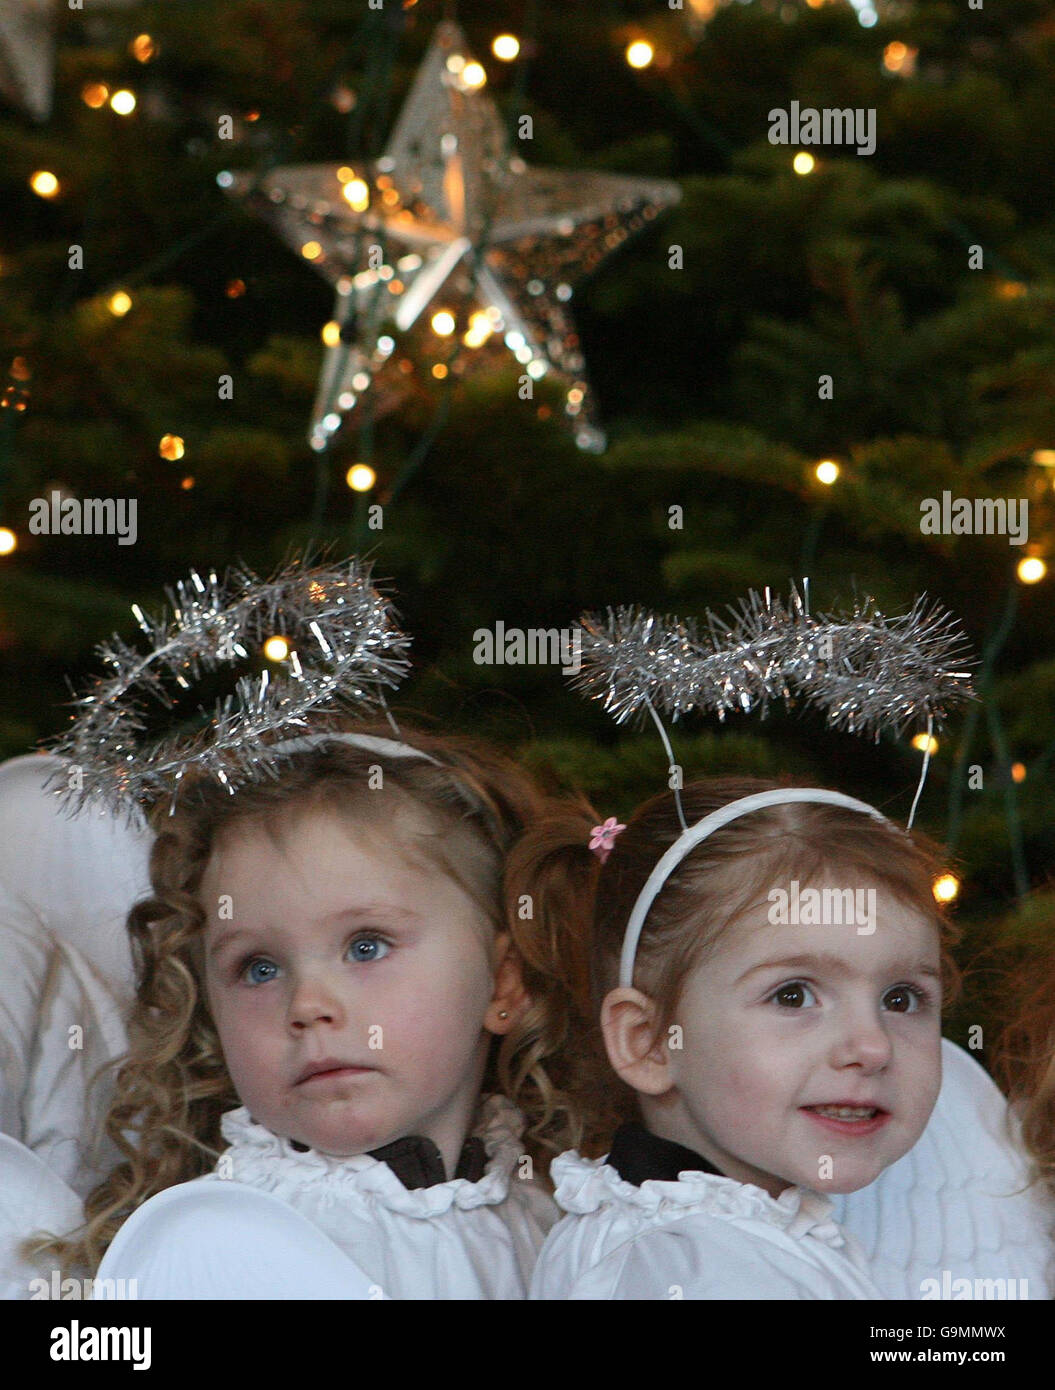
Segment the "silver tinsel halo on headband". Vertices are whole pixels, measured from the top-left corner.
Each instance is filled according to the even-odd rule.
[[[59,789],[76,808],[95,800],[130,812],[174,792],[190,767],[208,772],[231,790],[276,774],[284,755],[268,746],[314,725],[319,717],[384,707],[384,688],[395,688],[409,671],[409,638],[398,628],[391,603],[370,584],[370,567],[354,558],[340,565],[313,567],[295,562],[264,582],[246,568],[231,569],[223,578],[195,573],[167,592],[171,610],[153,619],[134,604],[132,611],[150,646],[145,654],[116,637],[97,649],[107,670],[76,703],[73,726],[52,748],[81,772]],[[199,704],[198,715],[208,718],[207,726],[189,733],[172,733],[153,742],[147,735],[148,715],[157,710],[174,716],[181,692],[192,692],[194,683],[249,659],[272,636],[286,637],[290,650],[282,670],[237,678],[233,693],[222,698],[211,712]]]
[[[652,710],[676,719],[695,709],[715,712],[722,721],[730,711],[765,714],[770,703],[801,704],[823,711],[830,727],[877,738],[884,729],[899,733],[910,723],[939,726],[950,707],[973,696],[966,639],[955,619],[937,603],[919,597],[906,615],[887,617],[867,598],[847,614],[809,615],[807,584],[804,599],[793,585],[787,605],[766,589],[761,597],[753,591],[723,619],[708,610],[703,623],[660,616],[632,606],[608,611],[606,619],[589,613],[581,619],[581,670],[570,678],[577,689],[599,700],[619,724]]]

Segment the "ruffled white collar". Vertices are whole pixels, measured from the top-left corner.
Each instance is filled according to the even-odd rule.
[[[639,1186],[625,1180],[603,1159],[586,1159],[573,1150],[556,1157],[551,1167],[555,1201],[564,1212],[587,1215],[609,1205],[635,1211],[643,1216],[671,1220],[697,1212],[725,1218],[747,1218],[773,1225],[794,1238],[812,1236],[835,1250],[846,1246],[845,1236],[833,1216],[834,1205],[830,1198],[802,1187],[790,1187],[775,1199],[759,1187],[723,1176],[697,1171],[684,1171],[676,1181],[646,1180]]]
[[[476,1183],[460,1177],[425,1188],[408,1189],[386,1163],[367,1154],[341,1158],[311,1150],[300,1152],[289,1142],[252,1120],[245,1106],[227,1113],[221,1118],[221,1130],[229,1145],[209,1178],[226,1177],[292,1201],[298,1194],[340,1200],[356,1192],[399,1213],[426,1218],[442,1215],[452,1207],[468,1209],[501,1203],[508,1196],[513,1170],[523,1153],[524,1120],[519,1110],[505,1096],[493,1095],[482,1099],[473,1133],[482,1137],[488,1158],[484,1174]]]

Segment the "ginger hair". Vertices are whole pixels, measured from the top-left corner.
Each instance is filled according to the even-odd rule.
[[[534,939],[538,954],[527,962],[526,980],[533,996],[549,1011],[551,1035],[561,1039],[562,1090],[572,1107],[568,1132],[587,1156],[603,1155],[618,1124],[640,1118],[636,1093],[617,1077],[608,1061],[599,1024],[601,1002],[617,986],[622,940],[633,905],[660,857],[682,833],[673,796],[668,790],[644,803],[629,819],[603,866],[588,848],[589,832],[603,818],[581,798],[567,801],[524,837],[506,862],[507,904],[528,896],[540,921]],[[635,959],[634,984],[657,1004],[654,1040],[664,1034],[674,1018],[687,976],[721,934],[766,896],[766,888],[794,876],[805,885],[834,874],[863,874],[933,923],[939,935],[944,1002],[955,996],[961,979],[951,949],[960,934],[934,899],[932,885],[944,866],[938,847],[919,834],[909,834],[851,809],[820,803],[787,803],[748,814],[715,832],[692,851],[666,880],[647,916]],[[732,801],[793,783],[730,777],[691,782],[680,794],[689,825]]]
[[[994,1071],[1008,1093],[1011,1116],[1032,1164],[1034,1178],[1042,1182],[1055,1198],[1055,953],[1050,953],[1045,964],[1039,968],[1035,959],[1028,960],[1018,968],[1010,983],[1011,998],[1015,1001],[1016,1016],[1001,1034],[994,1057]]]

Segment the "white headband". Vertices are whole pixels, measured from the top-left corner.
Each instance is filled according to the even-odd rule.
[[[884,815],[868,804],[840,793],[824,789],[790,788],[756,793],[734,801],[716,810],[685,830],[659,860],[637,898],[629,918],[621,951],[619,987],[632,987],[635,955],[646,917],[663,885],[674,870],[693,849],[715,831],[749,813],[772,806],[789,803],[819,803],[839,806],[865,813],[886,824],[892,824]]]
[[[346,732],[335,731],[317,733],[283,741],[269,746],[269,753],[286,754],[309,750],[329,742],[341,742],[380,754],[396,757],[418,757],[439,766],[438,760],[428,754],[405,743],[376,736]]]

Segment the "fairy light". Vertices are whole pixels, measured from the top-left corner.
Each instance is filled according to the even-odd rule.
[[[648,67],[653,61],[655,53],[651,44],[645,40],[636,40],[628,45],[625,55],[626,60],[630,67],[640,70]]]
[[[338,346],[341,340],[341,331],[340,324],[335,320],[331,320],[325,324],[321,332],[321,337],[324,344],[328,347],[332,348]]]
[[[91,109],[99,109],[105,105],[110,95],[110,88],[104,83],[94,82],[84,84],[81,93],[82,100]]]
[[[17,537],[14,531],[7,527],[0,527],[0,556],[4,556],[9,555],[14,552],[17,547]]]
[[[961,885],[960,880],[951,873],[946,873],[939,876],[933,883],[932,888],[933,895],[936,901],[943,904],[953,902],[959,894]]]
[[[107,302],[111,313],[116,317],[122,317],[128,313],[132,307],[133,301],[131,297],[126,291],[121,290],[114,293]]]
[[[182,490],[187,491],[191,490],[195,487],[196,480],[193,475],[187,475],[182,478],[180,486]]]
[[[1021,783],[1026,780],[1027,772],[1026,766],[1021,762],[1016,762],[1011,765],[1010,769],[1012,780],[1016,783]]]
[[[344,183],[342,195],[355,211],[364,211],[369,207],[370,195],[369,185],[362,178],[354,177]]]
[[[311,240],[303,244],[300,249],[303,257],[310,261],[318,259],[322,254],[322,249],[321,244],[317,241]]]
[[[178,461],[184,457],[185,449],[184,440],[179,436],[172,434],[166,434],[160,439],[158,451],[160,456],[169,461]]]
[[[883,66],[886,71],[892,74],[908,77],[914,74],[918,49],[905,44],[899,41],[894,41],[886,45],[883,52]]]
[[[375,486],[377,478],[375,470],[371,466],[360,463],[354,465],[347,471],[346,478],[347,485],[351,490],[362,493],[369,491]]]
[[[817,480],[827,486],[833,485],[840,475],[840,468],[835,461],[828,459],[819,462],[814,470]]]
[[[1024,557],[1017,565],[1017,578],[1024,584],[1034,584],[1039,582],[1046,576],[1047,566],[1041,558],[1036,556]]]
[[[60,190],[60,183],[55,174],[46,170],[38,170],[32,174],[29,182],[32,190],[39,196],[46,199],[54,198]]]
[[[448,374],[448,369],[446,365],[442,363],[435,363],[431,370],[433,377],[439,380],[445,379]]]
[[[453,314],[447,310],[440,310],[433,314],[430,322],[433,332],[442,337],[450,336],[455,331],[456,321]]]
[[[469,327],[463,337],[463,342],[467,347],[474,348],[482,346],[491,335],[494,330],[494,324],[489,313],[483,310],[474,312],[470,317]]]
[[[127,89],[120,89],[111,96],[110,103],[111,108],[117,115],[128,116],[135,110],[137,103],[134,93]]]
[[[792,166],[795,173],[801,176],[809,175],[815,168],[816,162],[813,156],[807,152],[801,150],[793,157]]]
[[[150,34],[142,33],[135,37],[129,45],[130,53],[141,63],[147,63],[157,56],[158,47]]]
[[[1038,449],[1033,452],[1031,458],[1033,463],[1039,466],[1055,468],[1055,449]]]
[[[472,89],[477,89],[483,87],[487,80],[485,70],[479,62],[471,61],[466,64],[461,73],[461,79],[464,85]]]
[[[508,33],[504,33],[496,36],[492,42],[492,51],[495,57],[502,61],[510,62],[516,58],[520,51],[520,43],[516,36]]]
[[[912,742],[913,748],[920,752],[933,756],[938,752],[939,746],[939,740],[932,735],[921,733],[913,737]]]
[[[288,658],[290,651],[290,646],[288,641],[284,636],[276,635],[267,639],[263,645],[263,655],[272,662],[282,662]]]

